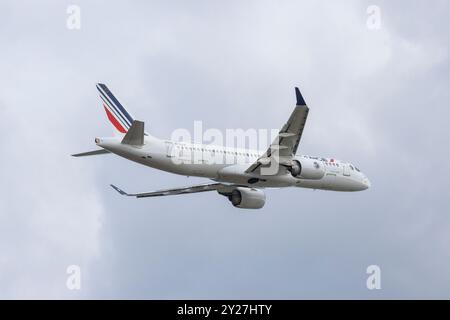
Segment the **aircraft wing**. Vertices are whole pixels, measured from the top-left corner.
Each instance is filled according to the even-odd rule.
[[[246,170],[247,174],[256,171],[261,166],[269,164],[272,160],[277,151],[278,157],[286,161],[292,158],[296,153],[306,122],[309,110],[297,86],[295,89],[297,102],[293,111],[286,124],[283,126],[278,135],[269,147],[267,151],[254,163]]]
[[[210,191],[217,191],[223,193],[230,192],[233,186],[219,183],[213,183],[211,184],[203,184],[197,185],[178,188],[158,190],[149,192],[137,193],[130,194],[113,185],[110,186],[116,190],[116,191],[122,195],[129,196],[133,196],[137,198],[151,197],[162,196],[176,195],[194,193]]]

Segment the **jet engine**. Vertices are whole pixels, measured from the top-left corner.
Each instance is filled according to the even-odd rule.
[[[235,207],[249,209],[258,209],[263,207],[265,203],[265,193],[261,190],[252,188],[242,187],[236,187],[228,196],[229,200]]]
[[[299,160],[293,160],[292,165],[287,167],[288,171],[290,172],[293,177],[298,178],[316,180],[321,179],[325,174],[325,169],[323,165],[320,161],[312,159],[301,159]]]

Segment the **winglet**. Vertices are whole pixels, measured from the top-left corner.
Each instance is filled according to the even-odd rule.
[[[296,105],[306,105],[306,104],[298,87],[295,87],[296,97],[297,101]]]
[[[112,184],[110,186],[114,189],[120,194],[123,195],[127,195],[128,197],[128,193],[127,193],[119,188]]]

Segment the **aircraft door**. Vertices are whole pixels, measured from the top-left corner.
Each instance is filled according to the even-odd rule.
[[[348,165],[349,164],[344,164],[343,167],[343,175],[346,176],[350,176],[350,169]]]
[[[166,140],[166,156],[170,158],[174,156],[173,151],[173,143],[171,142],[167,142]]]

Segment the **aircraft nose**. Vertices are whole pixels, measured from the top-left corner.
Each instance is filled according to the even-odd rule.
[[[370,189],[371,184],[370,180],[366,177],[365,177],[362,182],[364,190],[368,189],[369,187]]]

